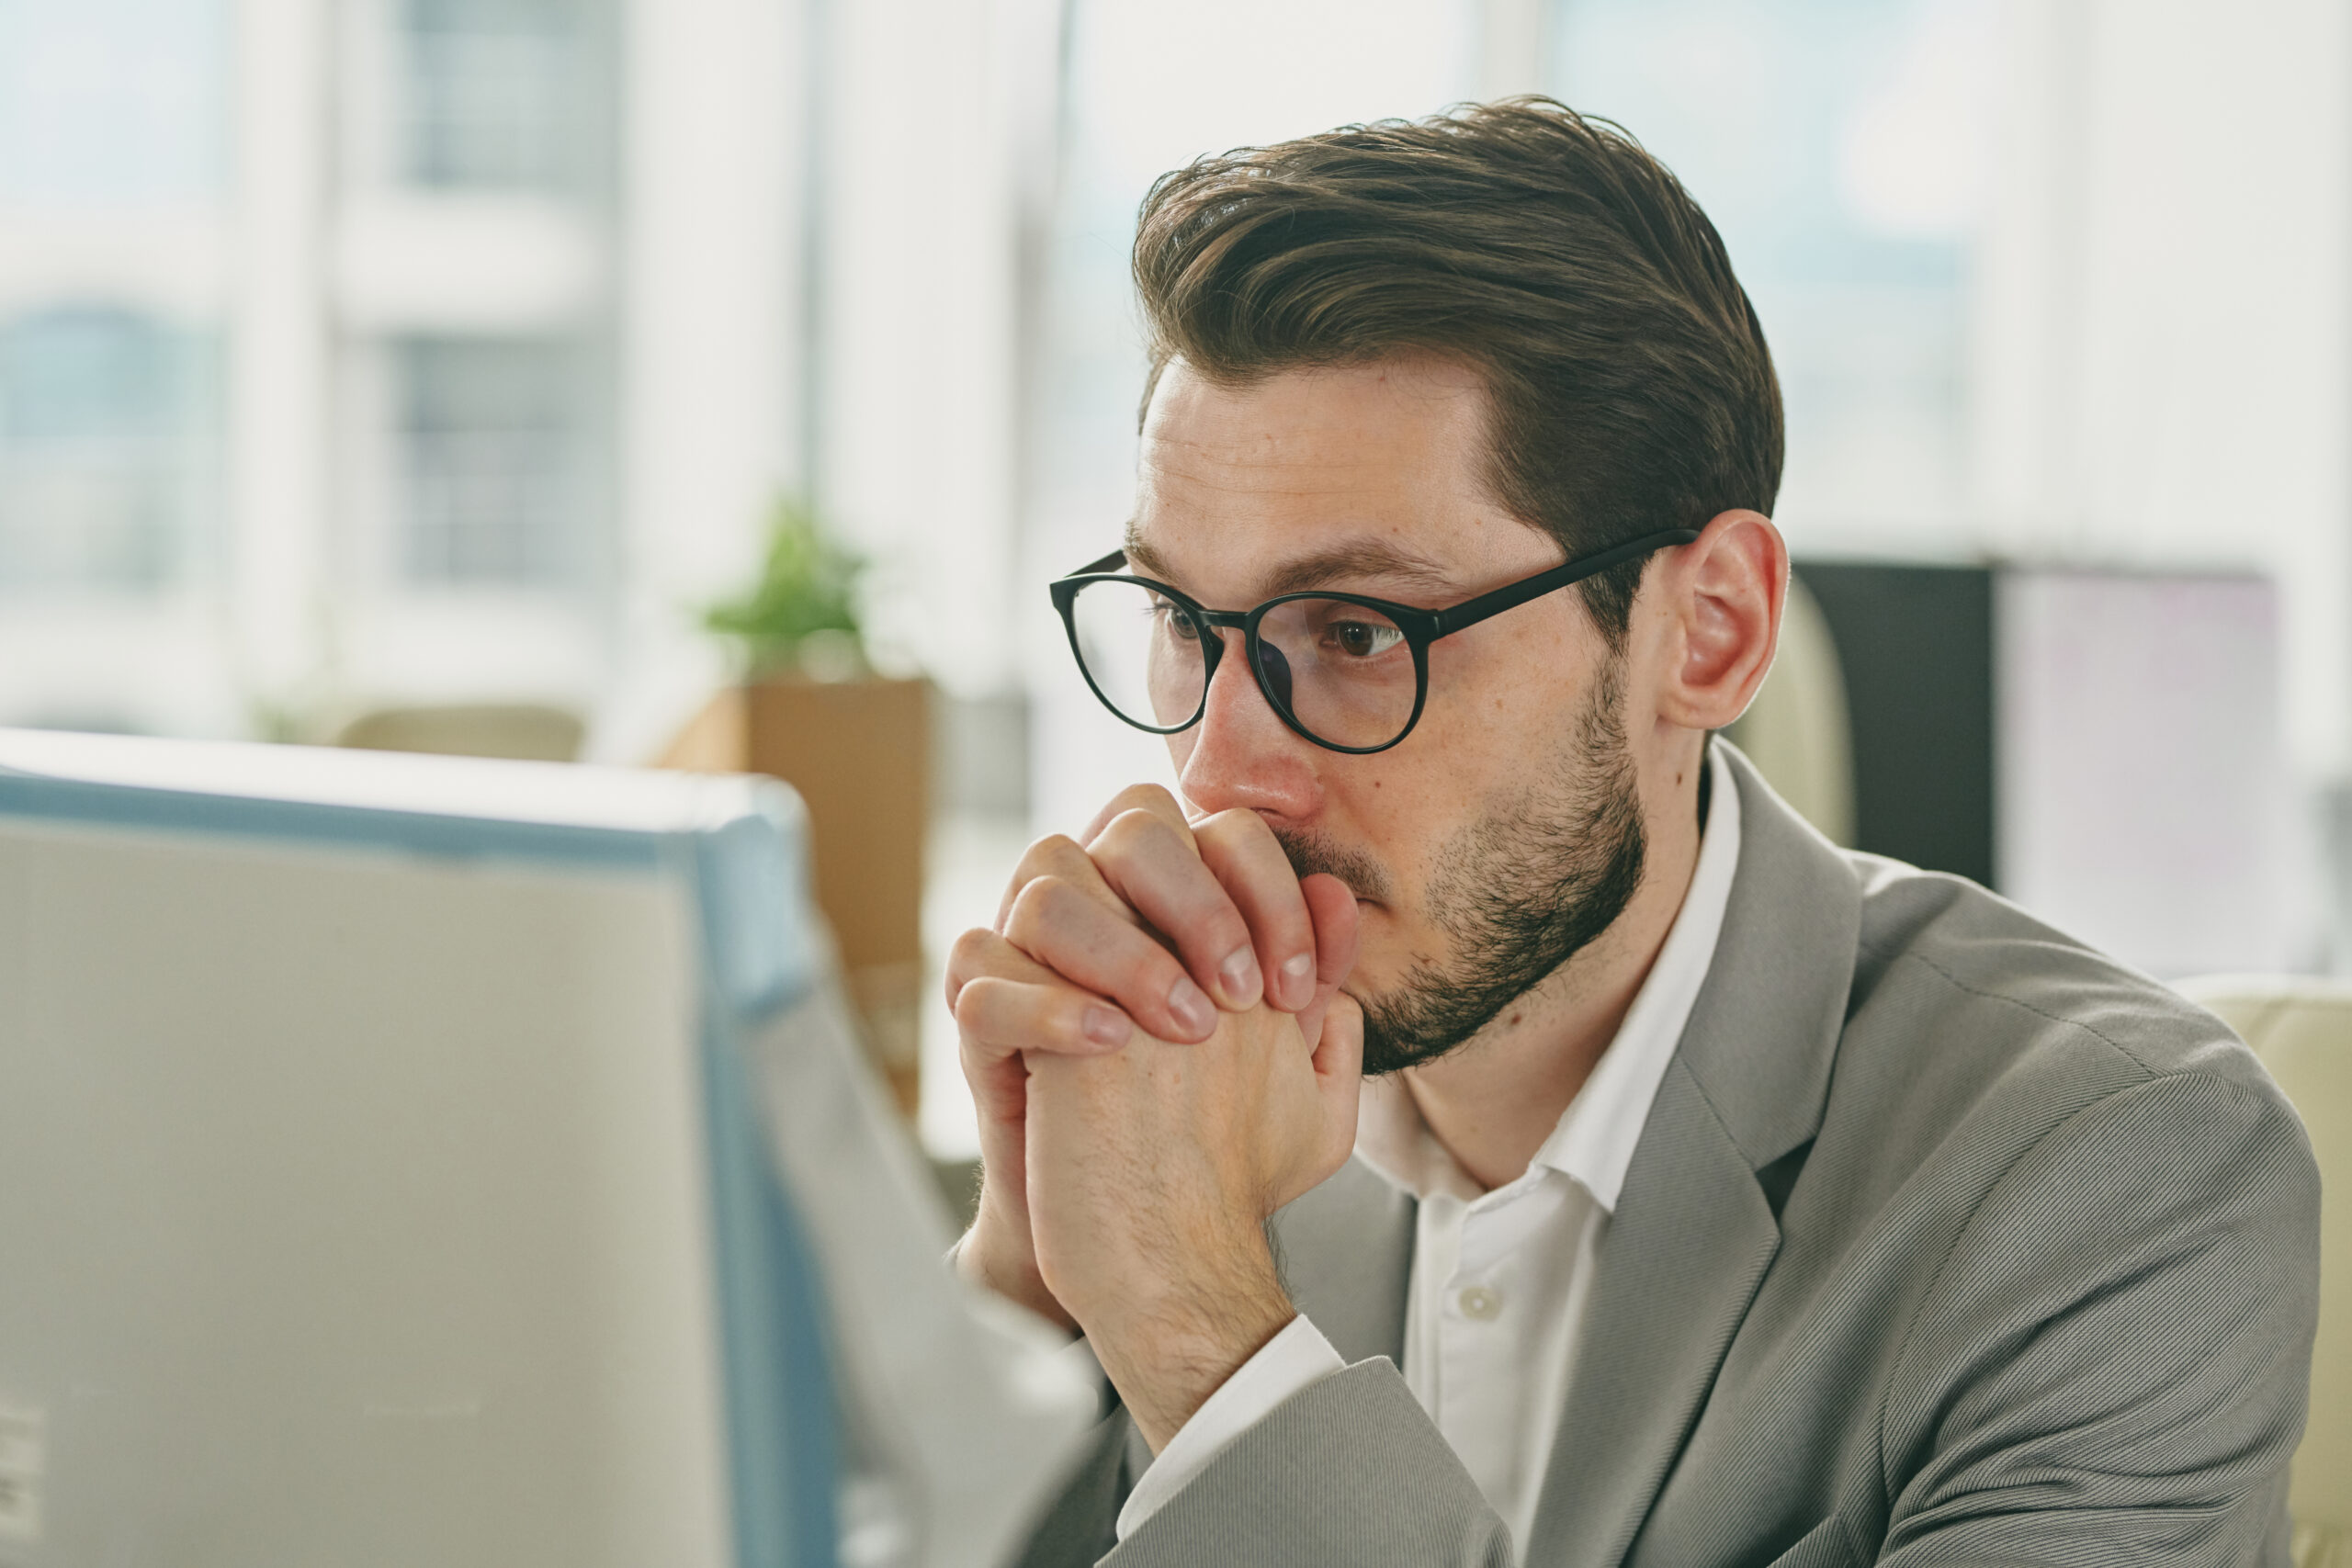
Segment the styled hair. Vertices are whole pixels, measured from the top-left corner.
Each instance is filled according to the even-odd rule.
[[[1400,354],[1429,354],[1467,365],[1483,378],[1491,405],[1487,480],[1508,511],[1555,537],[1572,558],[1665,528],[1699,526],[1725,509],[1772,510],[1784,457],[1781,393],[1761,328],[1715,230],[1676,177],[1620,128],[1544,97],[1516,97],[1415,121],[1387,120],[1198,160],[1157,180],[1143,203],[1132,260],[1151,354],[1144,406],[1166,365],[1176,356],[1214,381],[1240,386],[1285,369],[1353,365]],[[1611,648],[1622,646],[1644,565],[1637,561],[1586,581],[1586,605]]]

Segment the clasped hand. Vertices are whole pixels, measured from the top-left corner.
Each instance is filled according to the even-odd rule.
[[[1223,1381],[1294,1316],[1263,1235],[1267,1216],[1336,1171],[1352,1146],[1361,1066],[1362,1016],[1339,987],[1355,961],[1357,908],[1344,884],[1328,874],[1297,879],[1272,832],[1254,812],[1235,809],[1192,823],[1166,790],[1140,785],[1117,796],[1079,840],[1055,836],[1033,844],[1012,879],[993,929],[967,931],[951,954],[946,985],[980,1122],[984,1179],[979,1215],[957,1253],[966,1275],[1083,1333],[1155,1451]]]

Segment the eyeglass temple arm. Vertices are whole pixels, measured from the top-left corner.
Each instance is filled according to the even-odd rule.
[[[1463,603],[1436,614],[1434,636],[1444,637],[1534,599],[1666,547],[1690,544],[1702,537],[1699,530],[1684,528],[1651,534],[1568,562],[1544,572]]]

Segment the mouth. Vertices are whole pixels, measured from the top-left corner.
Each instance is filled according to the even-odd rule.
[[[1386,904],[1391,884],[1384,869],[1369,855],[1309,833],[1276,829],[1276,836],[1295,874],[1302,879],[1314,874],[1329,874],[1343,884],[1361,907],[1382,908]]]

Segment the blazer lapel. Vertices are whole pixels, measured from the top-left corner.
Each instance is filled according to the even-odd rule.
[[[1562,1424],[1557,1432],[1524,1561],[1533,1568],[1616,1568],[1628,1550],[1706,1401],[1717,1371],[1778,1249],[1781,1232],[1755,1173],[1809,1142],[1819,1124],[1855,964],[1861,894],[1853,866],[1781,801],[1736,750],[1723,741],[1742,807],[1742,852],[1715,956],[1648,1117],[1599,1251]]]
[[[1717,1368],[1779,1246],[1780,1232],[1750,1168],[1680,1062],[1668,1067],[1599,1253],[1566,1405],[1523,1562],[1544,1568],[1612,1568],[1623,1557],[1702,1405]]]

